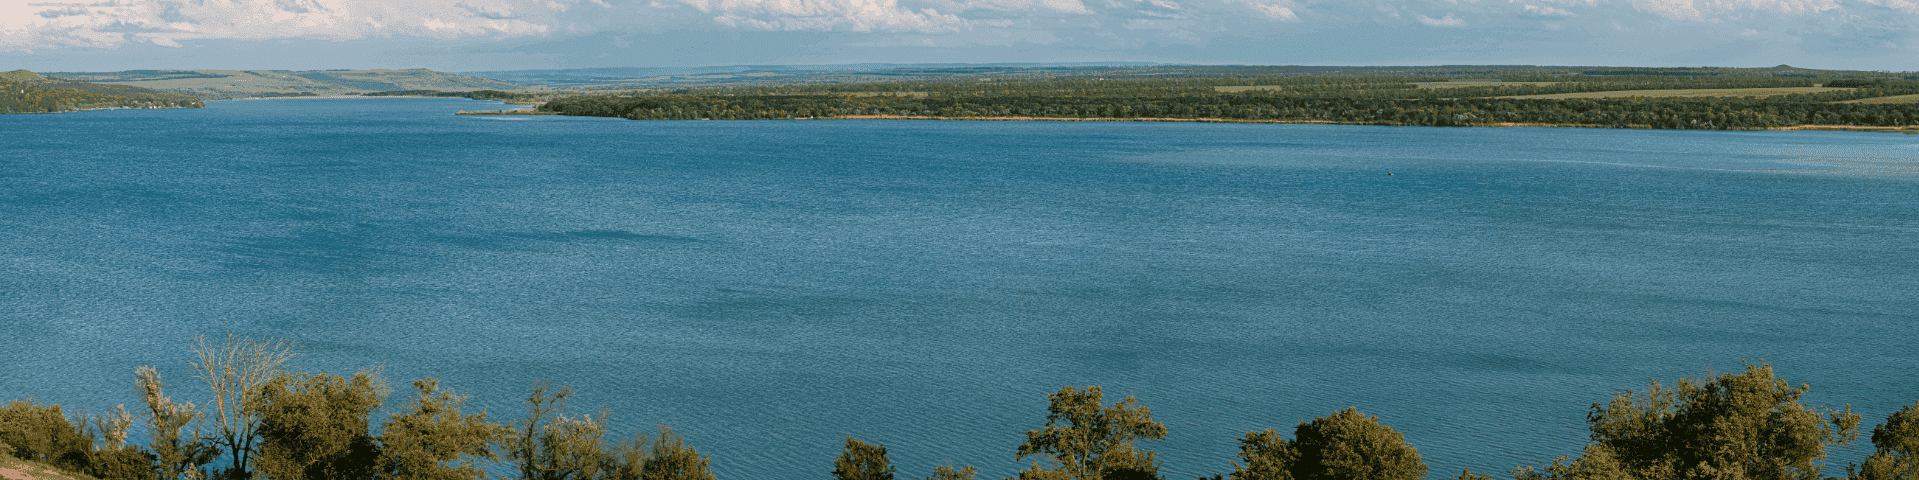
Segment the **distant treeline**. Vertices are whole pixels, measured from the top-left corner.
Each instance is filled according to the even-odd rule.
[[[416,380],[404,407],[380,420],[371,416],[393,393],[377,370],[342,375],[288,371],[285,364],[294,356],[287,344],[230,336],[221,344],[197,343],[193,365],[212,400],[201,407],[169,398],[154,368],[137,368],[135,386],[144,406],[136,414],[122,407],[108,415],[67,415],[60,407],[16,400],[0,408],[0,459],[11,456],[109,480],[246,479],[296,480],[479,480],[489,478],[484,466],[498,461],[514,471],[500,480],[711,480],[710,461],[663,424],[656,433],[615,440],[605,413],[573,415],[566,405],[572,389],[534,386],[524,416],[503,424],[462,410],[465,399],[432,379]],[[1655,381],[1647,391],[1624,391],[1587,413],[1591,442],[1577,458],[1561,457],[1540,468],[1518,467],[1508,473],[1516,480],[1836,480],[1824,466],[1827,448],[1855,441],[1860,433],[1861,415],[1801,403],[1810,387],[1776,378],[1769,363],[1734,373],[1681,380],[1669,388]],[[1162,478],[1156,454],[1140,442],[1164,439],[1168,429],[1135,397],[1107,404],[1099,387],[1066,387],[1051,395],[1043,426],[1029,431],[1012,456],[1031,465],[1018,473],[1020,480],[1126,480]],[[1420,453],[1395,430],[1351,407],[1295,426],[1291,438],[1272,428],[1244,434],[1230,472],[1210,476],[1214,480],[1420,480],[1430,477]],[[1919,477],[1919,405],[1904,406],[1870,432],[1875,453],[1844,470],[1847,480],[1911,480]],[[842,480],[893,480],[897,473],[884,446],[848,437],[837,459],[821,459],[818,473]],[[930,480],[975,479],[975,467],[935,467]],[[143,421],[149,434],[143,445],[128,438],[129,427]],[[1450,480],[1491,480],[1493,475],[1465,470]]]
[[[1535,124],[1674,129],[1760,129],[1802,125],[1904,126],[1919,123],[1919,103],[1837,103],[1849,100],[1919,94],[1919,81],[1890,77],[1811,77],[1795,69],[1762,73],[1737,69],[1672,69],[1668,71],[1607,71],[1602,75],[1572,75],[1516,70],[1497,76],[1507,82],[1556,82],[1551,84],[1417,88],[1416,82],[1442,82],[1457,76],[1411,73],[1395,75],[1284,74],[1099,77],[1086,76],[1038,79],[969,79],[943,81],[682,89],[568,97],[551,101],[539,109],[565,114],[647,120],[837,118],[853,116],[919,116],[953,118],[1036,117],[1135,119],[1214,119],[1230,121],[1315,122],[1404,126],[1479,126],[1505,124]],[[1650,90],[1814,87],[1820,85],[1849,89],[1774,96],[1730,97],[1648,96],[1616,98],[1535,99],[1507,98],[1516,96]],[[1220,86],[1260,86],[1254,90],[1235,92],[1214,91]],[[1264,70],[1224,70],[1229,73],[1258,73]]]

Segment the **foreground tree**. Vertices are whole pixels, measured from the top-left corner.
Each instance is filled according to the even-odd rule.
[[[537,385],[527,401],[530,408],[527,417],[515,422],[505,436],[507,459],[516,464],[524,480],[712,480],[707,460],[685,444],[682,438],[664,425],[659,427],[659,437],[650,444],[644,436],[610,445],[604,442],[608,415],[603,411],[597,416],[585,415],[574,417],[566,415],[565,401],[573,392],[567,386],[555,391],[547,384]]]
[[[225,342],[219,346],[209,345],[204,337],[198,338],[194,350],[198,359],[193,365],[208,385],[213,397],[210,419],[213,423],[213,443],[225,451],[232,463],[224,476],[244,479],[248,474],[258,435],[260,411],[259,389],[279,374],[287,361],[295,356],[285,341],[267,342],[229,334]]]
[[[1157,478],[1159,465],[1153,452],[1139,449],[1134,441],[1163,439],[1166,434],[1164,425],[1151,419],[1150,411],[1131,396],[1108,407],[1104,405],[1101,389],[1092,385],[1081,391],[1069,386],[1051,396],[1046,425],[1041,429],[1026,432],[1027,440],[1019,446],[1016,459],[1023,460],[1030,455],[1048,459],[1056,467],[1046,468],[1037,463],[1020,473],[1021,479],[1122,480]]]
[[[836,480],[893,480],[896,469],[890,465],[890,460],[884,446],[866,443],[848,436],[843,451],[835,461],[832,474]]]
[[[484,478],[485,472],[475,464],[477,460],[497,461],[498,457],[491,446],[507,432],[504,427],[486,421],[486,412],[464,416],[460,408],[468,398],[439,388],[438,380],[430,378],[413,382],[418,395],[403,413],[393,414],[382,427],[380,470],[394,480],[467,480]]]
[[[976,469],[970,465],[955,469],[949,464],[936,467],[934,473],[926,480],[975,480],[976,476]]]
[[[1849,476],[1856,480],[1919,480],[1919,402],[1904,407],[1890,415],[1885,422],[1872,430],[1871,441],[1877,449]]]
[[[0,408],[0,445],[11,451],[1,452],[11,457],[41,462],[74,471],[82,471],[87,467],[92,441],[83,425],[74,425],[59,405],[41,405],[27,401],[15,400]]]
[[[136,370],[136,385],[147,408],[146,416],[149,435],[148,449],[156,456],[159,480],[174,480],[203,477],[202,467],[213,462],[218,451],[204,442],[197,422],[203,414],[193,404],[175,402],[164,394],[160,375],[153,367],[141,367]],[[182,431],[189,425],[194,425],[190,431]]]
[[[658,436],[652,443],[652,447],[643,463],[643,480],[714,480],[714,476],[709,470],[710,459],[701,455],[693,448],[686,445],[683,438],[665,425],[660,425]]]
[[[1826,447],[1848,443],[1856,438],[1860,417],[1847,409],[1839,411],[1809,407],[1800,402],[1809,386],[1794,387],[1775,376],[1770,364],[1746,365],[1746,371],[1700,381],[1682,379],[1670,390],[1655,381],[1646,393],[1621,392],[1609,404],[1595,404],[1588,418],[1593,442],[1579,459],[1568,464],[1562,456],[1542,472],[1523,467],[1513,472],[1519,480],[1611,479],[1626,478],[1645,480],[1720,479],[1819,480]]]
[[[1295,429],[1295,439],[1289,442],[1272,429],[1249,433],[1241,442],[1240,458],[1244,461],[1230,476],[1233,480],[1413,480],[1425,478],[1428,470],[1417,451],[1406,443],[1402,434],[1391,428],[1379,424],[1377,417],[1365,416],[1352,407],[1333,414],[1302,423]]]
[[[370,480],[378,474],[379,446],[369,432],[369,414],[382,404],[389,391],[384,382],[376,373],[363,371],[354,374],[351,379],[329,374],[282,374],[260,389],[261,417],[259,429],[260,441],[257,462],[258,472],[273,480]]]

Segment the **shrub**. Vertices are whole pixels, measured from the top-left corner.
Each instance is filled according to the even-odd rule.
[[[843,451],[835,461],[832,473],[836,480],[893,480],[896,469],[891,466],[885,447],[860,441],[848,436]]]
[[[183,476],[194,477],[202,475],[201,468],[213,462],[218,453],[217,449],[204,440],[196,420],[202,418],[201,412],[192,403],[177,403],[164,395],[160,374],[152,367],[140,367],[136,372],[136,384],[148,409],[146,417],[150,436],[148,449],[155,456],[158,480],[176,480]],[[196,424],[190,431],[182,432],[188,424]]]
[[[15,400],[0,409],[0,443],[11,446],[10,456],[21,459],[41,462],[72,471],[84,471],[88,465],[88,457],[91,452],[92,439],[87,435],[83,425],[77,425],[69,420],[58,405],[42,405],[22,400]]]
[[[1230,475],[1233,480],[1413,480],[1425,478],[1428,470],[1416,449],[1406,444],[1403,435],[1391,428],[1379,424],[1377,417],[1365,416],[1352,407],[1302,424],[1295,428],[1295,440],[1286,441],[1274,430],[1251,432],[1242,440],[1239,456],[1247,464],[1241,465]]]
[[[266,383],[259,393],[262,404],[259,433],[261,440],[256,464],[258,472],[273,480],[341,480],[372,479],[377,472],[378,446],[368,432],[368,417],[372,410],[379,407],[387,393],[384,382],[374,373],[358,372],[350,379],[328,374],[283,374]]]
[[[1524,467],[1513,471],[1518,480],[1547,480],[1621,478],[1656,480],[1704,478],[1754,478],[1770,480],[1819,480],[1826,447],[1854,440],[1860,417],[1849,410],[1814,409],[1799,402],[1809,388],[1803,384],[1796,388],[1775,377],[1769,364],[1747,365],[1744,372],[1698,381],[1683,379],[1668,390],[1655,381],[1646,393],[1621,392],[1608,404],[1594,404],[1588,418],[1593,442],[1579,460],[1567,464],[1562,456],[1543,472]]]
[[[652,447],[643,465],[643,480],[715,480],[708,468],[710,459],[702,456],[694,449],[684,443],[684,439],[665,425],[660,425],[657,439],[652,442]]]
[[[404,413],[392,415],[382,428],[380,469],[396,480],[459,480],[484,478],[485,472],[475,465],[475,460],[497,461],[497,457],[491,445],[505,434],[505,427],[486,422],[486,413],[463,415],[460,408],[467,398],[439,388],[437,380],[431,378],[414,382],[418,395]]]
[[[1153,452],[1137,449],[1135,440],[1162,440],[1167,432],[1164,425],[1151,419],[1150,411],[1130,396],[1110,407],[1104,406],[1100,387],[1090,385],[1082,392],[1069,386],[1049,397],[1050,403],[1047,423],[1041,430],[1026,431],[1027,440],[1019,446],[1016,458],[1022,460],[1028,456],[1041,456],[1056,464],[1057,468],[1045,468],[1037,463],[1019,474],[1021,479],[1057,479],[1090,480],[1148,479],[1157,477],[1158,463]]]
[[[934,474],[926,480],[975,480],[976,476],[976,472],[973,466],[964,466],[957,470],[949,465],[942,465],[935,468]]]
[[[1873,430],[1871,440],[1877,449],[1849,476],[1856,480],[1919,480],[1919,403],[1904,407],[1890,415],[1886,421]]]

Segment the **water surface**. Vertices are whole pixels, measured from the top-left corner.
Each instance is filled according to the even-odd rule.
[[[1919,245],[1919,151],[1912,136],[1845,132],[1709,132],[1515,128],[1466,129],[1299,125],[882,121],[638,122],[596,118],[451,116],[484,104],[446,99],[215,101],[204,109],[0,116],[0,397],[26,397],[94,411],[134,402],[133,368],[156,365],[182,400],[205,401],[187,366],[194,337],[232,332],[297,341],[301,368],[341,373],[379,364],[395,384],[436,376],[500,420],[515,418],[536,380],[576,386],[575,414],[608,407],[622,435],[667,422],[709,456],[721,478],[823,478],[846,435],[885,444],[904,475],[920,478],[942,463],[979,465],[984,477],[1012,476],[1021,432],[1043,425],[1047,394],[1072,384],[1138,397],[1171,432],[1156,448],[1170,479],[1226,471],[1244,431],[1281,428],[1352,405],[1404,432],[1438,475],[1536,465],[1580,449],[1588,407],[1653,380],[1741,369],[1741,360],[1773,362],[1787,381],[1812,383],[1814,404],[1854,406],[1870,426],[1919,397]],[[1870,446],[1839,452],[1836,462],[1857,461]]]

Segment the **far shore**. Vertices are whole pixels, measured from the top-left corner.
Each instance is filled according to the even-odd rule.
[[[236,100],[268,100],[291,99],[361,99],[384,98],[437,98],[415,95],[372,96],[354,95],[328,95],[324,96],[287,96],[265,97],[249,97],[239,98]]]
[[[1117,117],[1026,117],[1022,116],[958,117],[886,115],[846,115],[830,117],[805,117],[800,119],[908,120],[961,120],[984,121],[1107,121],[1111,122],[1128,121],[1156,122],[1223,123],[1306,124],[1330,124],[1375,125],[1370,123],[1346,123],[1322,120],[1267,120],[1245,119],[1203,118]],[[1760,131],[1851,131],[1894,132],[1919,135],[1919,125],[1897,126],[1804,125],[1758,129],[1737,129]],[[1562,128],[1623,128],[1592,124],[1515,123],[1503,122],[1495,124],[1479,124],[1472,127],[1541,127]],[[1632,125],[1624,128],[1633,129],[1655,129],[1648,125]]]

